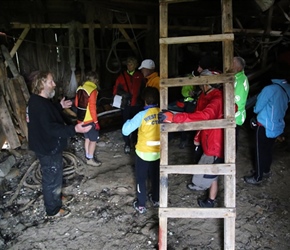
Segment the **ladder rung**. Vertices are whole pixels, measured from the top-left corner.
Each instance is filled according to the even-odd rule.
[[[236,209],[234,208],[164,208],[160,207],[159,210],[159,217],[176,218],[231,218],[229,217],[235,218]]]
[[[168,174],[204,174],[223,175],[236,175],[235,164],[197,164],[195,165],[160,165],[160,172],[162,172]]]
[[[170,132],[185,131],[189,131],[205,129],[224,128],[232,128],[236,127],[235,119],[233,118],[229,118],[227,119],[210,120],[204,121],[199,121],[183,123],[166,123],[160,124],[161,132]]]
[[[224,83],[234,83],[234,74],[232,73],[224,73],[224,74],[209,76],[186,77],[170,78],[161,78],[160,81],[160,88],[165,87],[172,87],[181,86],[194,85],[213,84],[219,83],[223,84]]]

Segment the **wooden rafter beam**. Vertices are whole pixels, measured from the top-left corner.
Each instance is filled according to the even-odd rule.
[[[218,34],[216,35],[208,35],[194,36],[178,37],[160,38],[159,40],[160,44],[176,44],[193,43],[212,42],[221,42],[226,40],[230,40],[233,41],[234,39],[234,35],[232,34]]]
[[[130,38],[128,34],[125,30],[124,28],[119,28],[119,30],[127,41],[129,45],[132,49],[137,57],[138,54],[138,50],[131,38]]]

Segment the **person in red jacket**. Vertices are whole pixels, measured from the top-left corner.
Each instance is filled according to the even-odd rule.
[[[138,65],[138,60],[134,57],[127,57],[126,63],[127,69],[122,72],[118,77],[113,88],[113,95],[118,95],[122,96],[122,101],[121,108],[122,110],[123,124],[129,119],[133,118],[142,108],[143,101],[141,99],[141,84],[144,77],[142,73],[138,70],[136,70]],[[124,143],[125,141],[124,152],[129,155],[131,151],[131,146],[130,135],[126,136],[123,135]],[[135,143],[137,142],[137,131],[132,133],[132,142]]]
[[[198,99],[196,111],[193,113],[178,113],[174,115],[169,111],[163,111],[159,113],[159,122],[169,122],[180,123],[206,120],[223,119],[223,95],[222,91],[219,87],[219,85],[213,84],[200,85],[202,92]],[[195,148],[196,152],[201,146],[203,153],[198,163],[199,164],[212,164],[223,163],[224,153],[224,136],[223,129],[205,129],[197,132],[194,139]],[[209,196],[206,200],[198,199],[198,203],[200,207],[214,207],[214,205],[218,190],[218,175],[208,175],[193,175],[192,179],[192,183],[188,184],[188,188],[191,190],[205,190],[209,188]],[[201,76],[209,75],[213,75],[212,71],[207,70],[201,71]]]

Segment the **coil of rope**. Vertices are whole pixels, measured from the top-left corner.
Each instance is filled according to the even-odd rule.
[[[35,160],[28,169],[22,178],[17,187],[13,195],[7,203],[1,206],[0,207],[1,208],[7,207],[11,206],[13,202],[17,197],[22,187],[22,186],[27,187],[34,190],[38,190],[41,189],[41,178],[42,178],[39,160]],[[79,163],[79,159],[73,154],[69,152],[63,152],[63,179],[66,180],[70,180],[74,178],[78,173],[79,175],[79,167],[78,169]],[[36,201],[37,198],[30,201],[26,204],[25,204],[23,208],[19,209],[19,211],[23,211]],[[30,181],[28,184],[27,180],[29,176]]]

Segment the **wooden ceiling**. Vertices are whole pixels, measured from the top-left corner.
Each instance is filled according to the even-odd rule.
[[[159,20],[159,0],[153,0],[91,0],[1,0],[0,15],[0,30],[9,28],[9,24],[13,22],[24,23],[67,23],[73,21],[78,21],[82,23],[87,23],[89,16],[89,12],[93,9],[97,12],[102,13],[108,17],[113,14],[115,18],[118,15],[130,15],[133,20],[138,23],[147,22],[147,17],[151,16]],[[196,0],[186,1],[169,5],[169,13],[172,18],[180,18],[189,20],[198,19],[204,20],[204,18],[220,17],[220,1],[216,0]],[[249,18],[263,14],[262,10],[271,5],[272,0],[233,0],[233,13],[240,18]],[[285,12],[289,14],[289,0],[280,0],[281,6],[285,6]],[[278,10],[276,18],[283,18],[282,12]],[[100,17],[96,13],[93,18],[96,23]]]
[[[112,23],[129,22],[135,24],[146,24],[149,20],[158,26],[159,16],[159,0],[1,0],[0,7],[0,31],[5,32],[11,28],[11,23],[42,24],[65,24],[73,21],[77,21],[81,23],[88,23],[92,21],[95,23],[108,24]],[[256,28],[263,29],[267,18],[267,14],[265,10],[275,2],[276,7],[273,12],[273,30],[284,30],[288,28],[289,24],[289,0],[233,0],[234,27],[247,29]],[[214,23],[213,19],[220,19],[220,1],[216,0],[180,0],[179,3],[169,4],[169,24],[176,25],[207,27]]]

